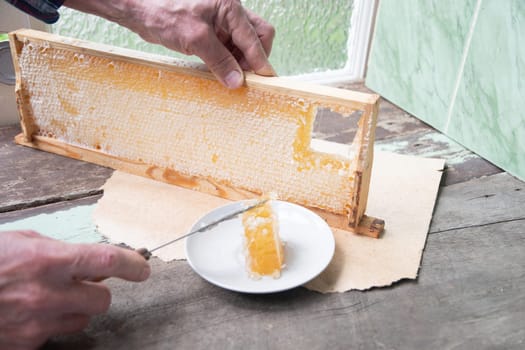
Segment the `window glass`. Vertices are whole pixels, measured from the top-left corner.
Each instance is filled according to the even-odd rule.
[[[242,3],[274,25],[277,32],[271,57],[271,61],[279,75],[292,75],[338,69],[342,69],[347,61],[347,45],[353,1],[327,0],[312,0],[308,1],[292,0],[247,0]],[[160,46],[146,43],[135,34],[115,24],[90,15],[87,15],[65,8],[61,12],[61,20],[51,27],[53,32],[62,35],[159,54],[177,57],[187,57],[166,49]]]

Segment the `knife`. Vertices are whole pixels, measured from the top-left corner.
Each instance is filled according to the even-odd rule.
[[[193,235],[197,233],[204,232],[209,230],[223,222],[233,219],[239,215],[244,213],[250,210],[260,206],[266,203],[270,199],[263,199],[251,205],[244,207],[222,217],[188,233],[181,236],[177,238],[162,244],[152,249],[140,248],[135,251],[145,258],[143,259],[149,260],[153,252],[160,249],[172,244],[178,241]]]
[[[153,252],[188,237],[198,233],[207,231],[218,225],[223,222],[233,219],[239,215],[244,213],[250,210],[260,206],[266,203],[270,199],[263,199],[251,205],[244,207],[222,217],[212,222],[170,241],[162,244],[161,245],[149,250],[146,248],[141,248],[134,250],[138,253],[146,260],[149,260],[151,257]],[[109,277],[99,276],[88,280],[95,282],[100,282],[107,279]],[[117,244],[116,245],[122,248],[133,250],[133,248],[123,243]]]

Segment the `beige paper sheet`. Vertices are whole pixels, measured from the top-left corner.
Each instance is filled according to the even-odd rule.
[[[144,247],[150,249],[159,246],[188,232],[196,221],[207,212],[231,202],[228,200],[141,177],[118,171],[114,171],[112,177],[103,185],[104,195],[98,202],[94,212],[94,220],[100,233],[114,243],[125,243],[130,246],[136,248]],[[184,239],[154,252],[154,255],[165,261],[177,259],[185,259],[184,246]]]
[[[333,292],[342,292],[354,289],[363,290],[375,287],[388,286],[400,279],[416,279],[445,160],[431,159],[377,152],[375,156],[367,211],[368,215],[383,218],[386,223],[385,232],[379,240],[333,229],[336,240],[335,255],[327,269],[319,276],[305,285],[306,288],[324,293]],[[197,220],[207,212],[230,201],[216,197],[116,171],[104,186],[104,195],[97,204],[93,218],[101,233],[116,243],[123,242],[135,248],[141,247],[152,248],[186,233]],[[166,261],[184,258],[184,242],[180,241],[155,252],[156,256]]]

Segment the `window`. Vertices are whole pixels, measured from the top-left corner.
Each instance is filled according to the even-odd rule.
[[[313,0],[309,1],[291,0],[245,0],[243,4],[269,21],[276,27],[277,32],[271,57],[271,61],[279,75],[299,76],[303,79],[321,81],[363,79],[364,68],[375,1],[371,0]],[[147,52],[175,57],[187,57],[159,46],[144,42],[139,36],[117,25],[94,16],[83,14],[66,8],[61,11],[62,19],[50,28],[54,33]]]

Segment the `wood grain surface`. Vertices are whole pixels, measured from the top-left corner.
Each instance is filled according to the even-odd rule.
[[[53,339],[43,349],[330,349],[524,349],[525,343],[525,184],[474,155],[466,156],[463,147],[450,143],[441,143],[434,130],[385,102],[379,114],[378,141],[391,148],[405,144],[401,151],[406,154],[422,154],[415,143],[425,139],[427,151],[437,151],[452,164],[440,190],[418,279],[414,281],[401,281],[392,287],[325,295],[298,288],[286,292],[267,295],[250,295],[231,292],[212,285],[197,276],[185,262],[164,263],[157,259],[151,260],[153,273],[146,283],[134,284],[114,279],[106,281],[114,293],[110,312],[94,319],[87,330],[79,334]],[[14,145],[12,138],[19,130],[18,126],[0,129],[0,181],[1,185],[0,222],[94,201],[99,187],[110,174],[111,170]],[[322,136],[332,139],[342,136],[329,125],[322,125]]]
[[[0,128],[0,188],[1,198],[0,212],[4,212],[89,196],[102,193],[100,188],[114,171],[111,169],[55,155],[45,152],[34,150],[24,147],[14,147],[14,137],[22,130],[18,126]]]

